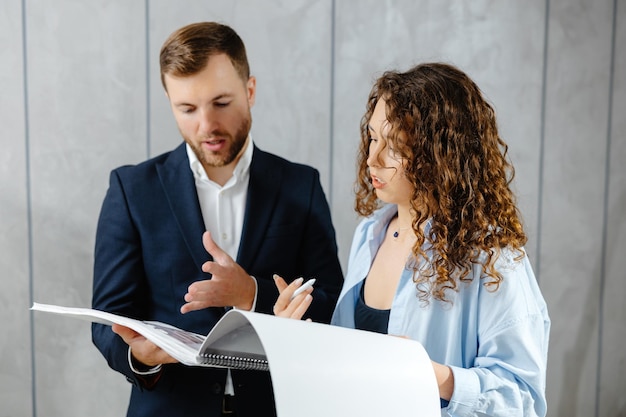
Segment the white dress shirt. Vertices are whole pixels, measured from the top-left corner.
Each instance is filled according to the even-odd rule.
[[[190,167],[194,176],[200,206],[206,230],[210,231],[212,236],[216,243],[220,247],[234,259],[236,259],[240,242],[243,225],[247,192],[249,181],[249,172],[253,149],[251,137],[249,138],[245,149],[234,170],[232,177],[222,186],[209,179],[202,165],[188,143],[186,146]]]
[[[253,146],[251,135],[247,140],[246,148],[236,165],[231,178],[222,187],[209,178],[205,170],[190,146],[186,143],[186,149],[190,165],[195,181],[200,207],[206,230],[208,230],[218,246],[236,260],[240,244],[245,212],[246,200],[250,174],[250,165],[252,160]],[[225,394],[234,395],[231,375],[229,370],[225,388]],[[252,309],[256,303],[256,292]]]

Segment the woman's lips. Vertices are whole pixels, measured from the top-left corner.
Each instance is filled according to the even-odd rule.
[[[386,184],[385,182],[378,177],[373,175],[371,177],[371,181],[372,185],[375,189],[379,189],[384,187]]]

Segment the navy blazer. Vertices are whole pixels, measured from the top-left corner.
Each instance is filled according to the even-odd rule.
[[[205,229],[194,181],[184,143],[176,149],[135,166],[125,166],[112,171],[108,190],[102,206],[96,234],[92,307],[143,320],[158,320],[199,334],[207,334],[224,313],[224,308],[210,308],[185,314],[179,313],[188,287],[192,282],[211,278],[200,268],[210,257],[202,245],[202,235]],[[254,147],[242,235],[237,261],[258,283],[256,311],[270,314],[278,294],[271,276],[276,273],[289,280],[299,277],[316,277],[313,303],[307,314],[315,321],[329,323],[343,280],[329,207],[320,183],[318,171],[262,151]],[[128,416],[220,416],[226,373],[225,369],[165,365],[158,383],[149,391],[130,369],[127,358],[128,345],[107,326],[94,323],[91,337],[111,368],[123,374],[133,383]],[[239,417],[248,415],[271,416],[275,411],[269,373],[257,371],[232,371]]]

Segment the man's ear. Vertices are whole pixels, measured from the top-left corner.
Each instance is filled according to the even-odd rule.
[[[246,84],[249,107],[251,107],[254,105],[256,96],[256,79],[254,76],[250,76]]]

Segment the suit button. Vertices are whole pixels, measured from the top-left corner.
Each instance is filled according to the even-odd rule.
[[[217,383],[213,383],[209,388],[209,392],[216,395],[221,394],[223,391],[221,384]]]

